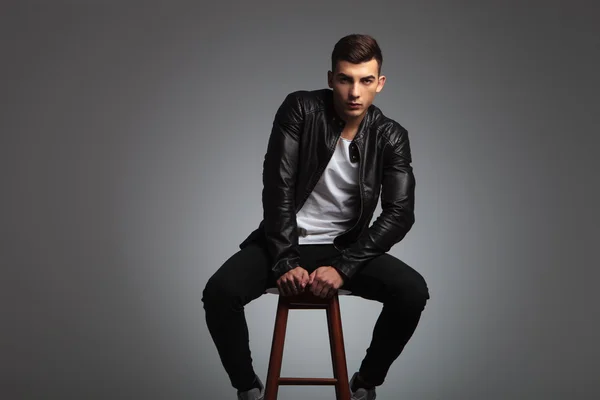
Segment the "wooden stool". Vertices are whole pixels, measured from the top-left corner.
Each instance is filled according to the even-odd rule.
[[[350,393],[340,311],[338,295],[348,294],[351,292],[340,289],[331,299],[321,299],[308,291],[294,296],[279,296],[271,351],[265,389],[265,400],[277,400],[279,385],[335,385],[336,400],[350,400]],[[280,377],[288,315],[289,309],[326,309],[333,370],[333,378],[314,378]],[[280,294],[277,288],[271,288],[264,293]]]

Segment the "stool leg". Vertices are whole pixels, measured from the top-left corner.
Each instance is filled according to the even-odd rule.
[[[338,380],[335,386],[337,400],[350,400],[350,393],[344,343],[338,294],[336,294],[331,300],[327,308],[327,317],[331,350],[334,378]]]
[[[284,346],[289,308],[280,295],[278,303],[275,324],[270,357],[265,389],[265,400],[276,400],[277,398]]]

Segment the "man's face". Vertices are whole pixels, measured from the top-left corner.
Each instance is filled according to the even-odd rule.
[[[339,115],[348,122],[354,120],[361,120],[369,107],[372,104],[376,94],[382,90],[386,79],[384,75],[378,76],[378,65],[377,60],[373,59],[365,63],[355,64],[345,61],[339,61],[334,72],[328,70],[328,85],[333,91],[335,108]]]

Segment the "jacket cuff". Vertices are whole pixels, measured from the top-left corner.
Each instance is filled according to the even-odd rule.
[[[350,275],[349,277],[346,272],[339,267],[338,268],[335,264],[335,262],[330,262],[331,266],[339,273],[343,280],[345,285],[350,279]]]
[[[350,259],[342,254],[329,260],[328,264],[335,268],[340,274],[344,280],[344,284],[345,283],[352,279],[353,275],[360,270],[360,268],[367,262]]]
[[[300,258],[295,257],[288,259],[282,259],[277,262],[272,268],[276,281],[283,275],[287,272],[299,266],[300,264]]]

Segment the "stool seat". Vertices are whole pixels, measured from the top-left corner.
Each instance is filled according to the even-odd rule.
[[[272,288],[269,288],[265,290],[265,293],[268,294],[272,294],[279,295],[280,293],[278,288],[276,287]],[[350,290],[340,289],[337,290],[338,295],[348,295],[352,293]]]
[[[272,344],[265,390],[264,400],[277,400],[279,385],[335,385],[336,400],[350,400],[350,391],[343,338],[339,300],[339,295],[349,295],[350,291],[339,288],[331,298],[325,299],[316,296],[307,290],[300,294],[288,296],[279,296]],[[314,378],[280,377],[288,315],[289,309],[326,309],[333,371],[333,378]],[[264,293],[280,295],[278,288],[268,288]]]

